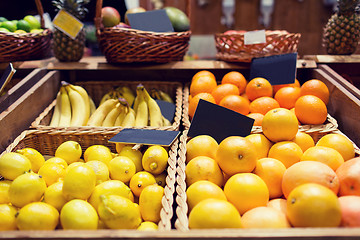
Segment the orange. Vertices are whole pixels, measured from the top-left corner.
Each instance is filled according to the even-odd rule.
[[[239,90],[237,86],[233,84],[229,83],[225,83],[217,86],[212,90],[211,95],[214,97],[216,104],[219,104],[222,99],[226,96],[231,95],[239,95]]]
[[[273,85],[273,88],[274,94],[280,89],[284,87],[300,87],[300,83],[296,78],[294,82],[294,83],[289,84]]]
[[[280,106],[279,104],[274,98],[270,97],[261,97],[257,98],[250,103],[250,112],[253,113],[260,113],[264,115],[269,111],[273,109],[281,107]]]
[[[251,172],[255,167],[257,159],[257,153],[255,145],[250,141],[244,137],[236,136],[230,136],[221,141],[219,145],[217,150],[215,159],[221,168],[226,174],[231,175],[238,173],[245,172]]]
[[[221,82],[222,84],[226,83],[230,83],[236,85],[238,88],[241,95],[243,92],[244,94],[247,83],[247,82],[246,78],[239,72],[235,71],[231,71],[224,75]]]
[[[193,207],[201,201],[206,199],[213,198],[223,200],[227,200],[225,195],[222,189],[217,185],[209,181],[205,180],[201,180],[194,183],[187,188],[186,193],[188,206],[190,212],[193,208]]]
[[[293,108],[291,108],[290,110],[296,117],[295,111],[295,107]],[[298,120],[298,125],[302,125],[301,124]]]
[[[319,98],[327,105],[329,100],[329,90],[325,83],[317,79],[313,79],[305,82],[301,87],[301,96],[309,95],[313,95],[318,97]]]
[[[207,180],[212,182],[221,187],[223,186],[224,179],[223,174],[220,169],[219,166],[215,160],[209,157],[203,156],[199,156],[194,158],[185,166],[186,182],[187,186],[189,186],[197,181],[203,180]]]
[[[323,163],[315,161],[303,161],[296,163],[290,167],[286,170],[283,176],[282,185],[282,190],[285,197],[287,198],[290,192],[296,187],[305,183],[315,183],[320,184],[328,188],[337,194],[339,190],[339,179],[334,171],[330,167]]]
[[[215,100],[213,96],[209,93],[199,93],[192,98],[189,103],[189,108],[188,113],[191,118],[194,116],[196,109],[200,99],[202,99],[215,104]]]
[[[255,168],[253,172],[255,174],[259,176],[266,184],[269,190],[269,195],[270,199],[275,198],[281,197],[283,195],[281,185],[283,175],[286,170],[286,168],[284,164],[278,160],[273,158],[263,158],[258,160]]]
[[[252,173],[240,173],[236,174],[229,178],[224,187],[224,192],[229,202],[233,204],[238,210],[241,215],[247,211],[253,208],[261,206],[266,206],[269,200],[269,191],[265,182],[258,176]]]
[[[214,199],[205,199],[197,204],[192,210],[189,215],[189,229],[209,229],[238,228],[242,227],[240,214],[234,206],[234,205],[224,200]]]
[[[338,227],[341,222],[341,210],[339,201],[337,196],[332,191],[325,187],[319,184],[313,183],[306,183],[295,188],[290,194],[287,200],[287,215],[290,222],[294,227]]]
[[[289,109],[293,108],[295,105],[296,100],[300,97],[300,88],[298,87],[283,87],[277,91],[274,97],[277,102],[279,103],[280,107],[286,108]]]
[[[294,164],[300,161],[301,157],[302,157],[303,153],[302,149],[295,143],[291,141],[282,141],[274,144],[270,149],[268,155],[268,157],[277,159],[278,160],[282,162],[286,168],[288,168]]]
[[[253,79],[247,84],[246,89],[245,91],[248,98],[251,101],[255,100],[257,98],[266,96],[268,97],[272,97],[273,95],[273,90],[271,85],[269,81],[264,78],[258,77]]]
[[[187,142],[186,147],[186,163],[187,163],[192,159],[198,156],[207,156],[211,158],[215,158],[216,152],[218,145],[218,144],[214,138],[208,135],[199,135],[193,138],[192,138]]]
[[[257,133],[255,134],[251,134],[245,137],[245,138],[251,142],[255,145],[258,157],[258,159],[267,157],[268,155],[269,150],[273,144],[271,141],[266,138],[263,134]]]
[[[341,226],[346,227],[360,227],[360,196],[342,196],[338,198],[340,203],[341,211],[342,215]]]
[[[268,202],[267,207],[271,207],[276,209],[282,212],[286,215],[286,211],[287,203],[286,199],[282,198],[276,198],[272,199]]]
[[[245,98],[238,95],[227,95],[220,101],[219,105],[239,113],[245,115],[249,114],[249,108],[250,104],[249,100]]]
[[[261,207],[257,207],[250,210],[246,212],[242,216],[241,221],[244,229],[245,228],[288,228],[291,226],[290,225],[285,214],[282,212],[274,208],[263,206]]]
[[[191,96],[195,96],[199,93],[205,92],[210,94],[217,85],[215,78],[212,77],[207,75],[202,75],[204,76],[200,76],[194,79],[193,80],[190,85],[190,92]]]
[[[274,142],[284,141],[293,139],[298,131],[298,121],[296,117],[290,110],[283,108],[278,108],[271,110],[265,114],[262,122],[262,126],[263,134],[270,140]]]
[[[253,126],[260,126],[262,125],[262,121],[264,117],[264,115],[260,113],[251,113],[247,115],[249,117],[254,119],[255,120],[253,124]]]
[[[295,106],[295,112],[296,116],[301,123],[304,124],[312,124],[310,125],[322,124],[326,121],[327,117],[327,108],[324,102],[319,98],[315,96],[311,95],[304,95],[306,96],[302,96],[296,101]]]
[[[200,71],[199,71],[195,74],[193,75],[191,83],[193,81],[194,81],[201,76],[209,76],[214,79],[216,79],[213,73],[207,70],[202,70]]]
[[[345,136],[341,134],[337,133],[330,133],[320,138],[316,144],[316,146],[324,146],[332,148],[336,150],[343,156],[344,160],[345,161],[346,161],[355,157],[355,149],[353,143]]]
[[[315,146],[315,144],[313,138],[308,134],[304,132],[298,131],[295,137],[291,141],[295,142],[298,146],[299,145],[303,152],[304,152],[309,148]]]
[[[360,171],[360,158],[359,157],[355,158],[354,158],[347,161],[339,167],[336,171],[336,173],[339,179],[340,183],[339,195],[341,196],[350,195],[356,195],[360,196],[360,177],[359,179]]]
[[[315,146],[310,148],[305,151],[301,158],[301,161],[318,161],[326,164],[334,170],[334,171],[344,163],[344,160],[342,156],[339,152],[334,149],[328,147],[320,146]]]

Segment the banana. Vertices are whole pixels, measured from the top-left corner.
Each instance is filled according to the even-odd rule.
[[[90,116],[95,112],[96,108],[96,106],[92,98],[89,96],[90,108]]]
[[[67,85],[66,88],[67,91],[69,96],[71,107],[71,119],[70,126],[83,126],[84,122],[86,122],[87,121],[86,116],[86,107],[85,102],[83,98],[80,93],[75,90],[69,85]]]
[[[135,111],[130,107],[128,107],[128,111],[121,125],[122,126],[126,128],[127,127],[134,127],[135,123],[135,117],[136,119]]]
[[[120,113],[121,113],[122,109],[120,107],[120,103],[117,103],[115,107],[107,114],[102,124],[103,127],[111,127],[115,126],[115,122]]]
[[[148,110],[150,123],[150,126],[157,127],[161,127],[163,124],[161,109],[160,108],[156,101],[152,98],[144,87],[143,87],[141,91],[143,91],[143,95],[146,102],[148,106]]]
[[[103,95],[103,96],[100,101],[99,106],[103,104],[106,100],[113,99],[114,99],[113,94],[112,96],[113,92],[111,91],[107,93]]]
[[[119,101],[116,99],[109,99],[99,106],[91,116],[87,124],[89,126],[102,126],[102,124],[106,116],[116,105]]]
[[[137,95],[139,94],[137,94],[134,100],[133,104],[133,108],[135,112],[136,113],[137,113],[137,109],[139,102],[140,97]]]
[[[53,113],[51,121],[49,125],[49,126],[56,127],[58,126],[60,118],[61,112],[60,113],[61,109],[61,95],[60,90],[57,95],[56,102]]]
[[[129,87],[125,86],[121,86],[121,87],[116,88],[116,91],[120,93],[122,97],[126,99],[130,107],[131,105],[132,107],[133,101],[134,103],[135,96],[133,92]]]
[[[90,116],[90,103],[89,96],[87,92],[83,87],[76,85],[74,85],[70,84],[69,87],[78,92],[81,96],[85,104],[84,115],[85,120],[84,121],[82,125],[85,126]]]
[[[117,118],[115,122],[115,125],[113,126],[122,126],[122,123],[125,118],[125,117],[128,112],[128,104],[126,100],[127,99],[121,98],[119,98],[120,105],[121,111]]]
[[[169,94],[161,90],[158,90],[160,97],[161,100],[166,101],[172,103],[174,103],[173,99],[171,98]]]
[[[163,116],[162,115],[163,126],[171,126],[172,125],[170,121]]]
[[[58,126],[65,127],[66,127],[70,126],[71,120],[71,106],[69,96],[65,87],[66,86],[62,86],[60,89],[61,106],[59,123]]]
[[[145,100],[143,90],[140,90],[144,88],[143,86],[138,86],[136,92],[137,90],[137,95],[139,98],[137,107],[136,112],[135,123],[135,127],[139,127],[148,126],[148,106],[146,101]]]

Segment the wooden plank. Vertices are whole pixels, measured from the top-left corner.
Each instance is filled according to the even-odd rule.
[[[351,54],[353,55],[304,55],[303,57],[304,59],[316,61],[318,63],[360,63],[360,55],[356,54]]]

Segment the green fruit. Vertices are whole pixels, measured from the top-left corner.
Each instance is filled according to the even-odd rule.
[[[166,7],[164,8],[171,22],[173,27],[176,32],[186,31],[190,29],[190,23],[189,19],[184,12],[177,8],[173,7]]]
[[[32,29],[31,28],[30,33],[42,33],[43,31],[43,29]]]
[[[28,16],[25,16],[23,20],[27,21],[30,25],[31,29],[39,29],[41,28],[41,24],[40,23],[35,17],[31,15],[26,15]]]
[[[21,34],[26,34],[27,32],[23,30],[19,29],[19,30],[14,31],[14,33]]]
[[[23,20],[19,20],[17,23],[17,29],[22,30],[26,31],[24,32],[29,32],[31,31],[31,27],[29,23],[27,21]]]
[[[1,27],[4,28],[8,29],[10,32],[13,32],[17,30],[16,24],[14,22],[10,21],[5,21],[4,23],[3,21]]]
[[[0,30],[0,32],[10,32],[8,29],[4,28],[1,27]]]
[[[3,22],[8,21],[5,17],[0,17],[0,22]]]

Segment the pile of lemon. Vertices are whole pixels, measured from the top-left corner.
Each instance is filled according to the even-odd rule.
[[[0,183],[0,230],[43,230],[66,229],[125,229],[156,230],[160,220],[161,202],[164,192],[168,154],[167,150],[161,146],[155,145],[147,147],[144,151],[133,149],[132,145],[116,144],[117,153],[113,153],[106,145],[93,145],[89,147],[82,153],[81,145],[74,141],[67,141],[59,145],[54,156],[45,160],[44,156],[33,148],[25,148],[5,154],[0,157],[0,175],[4,178]]]
[[[41,25],[40,22],[35,16],[31,15],[26,15],[23,19],[17,20],[9,20],[4,17],[0,17],[0,32],[10,32],[18,34],[34,33],[38,33],[43,31],[43,29],[41,29]]]

